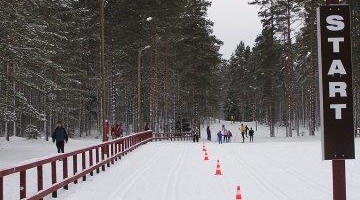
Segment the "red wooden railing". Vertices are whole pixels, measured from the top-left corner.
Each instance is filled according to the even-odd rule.
[[[169,140],[172,141],[183,141],[192,140],[193,136],[190,132],[185,132],[183,133],[156,133],[152,134],[154,135],[153,141]]]
[[[101,144],[54,156],[46,158],[9,168],[0,171],[0,200],[4,200],[4,178],[14,174],[19,174],[20,180],[19,189],[20,195],[20,199],[36,200],[41,199],[50,194],[55,198],[57,197],[57,190],[61,188],[68,190],[68,185],[71,183],[77,184],[80,177],[85,182],[87,175],[93,176],[94,171],[99,174],[100,170],[105,171],[107,164],[108,167],[124,155],[142,145],[152,141],[157,141],[166,140],[177,141],[190,140],[192,137],[190,133],[152,133],[152,131],[147,131],[120,138],[118,139],[102,143]],[[30,169],[36,169],[37,175],[37,193],[33,194],[28,197],[27,192],[27,173]],[[44,179],[43,166],[50,164],[51,168],[51,186],[47,188],[44,188]],[[57,163],[62,161],[62,181],[57,181]],[[69,176],[68,160],[72,160],[73,174]],[[81,155],[81,171],[78,173],[78,159]]]

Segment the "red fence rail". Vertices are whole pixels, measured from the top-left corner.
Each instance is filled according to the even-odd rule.
[[[189,133],[152,133],[152,131],[146,131],[99,144],[97,145],[58,155],[23,164],[13,167],[1,170],[0,173],[0,200],[4,200],[4,178],[10,175],[19,174],[19,187],[20,199],[37,200],[42,199],[51,193],[53,198],[57,198],[57,191],[61,188],[68,190],[68,185],[71,183],[77,184],[80,177],[84,181],[86,181],[87,175],[93,176],[94,172],[99,173],[100,169],[104,172],[107,164],[108,167],[124,155],[142,145],[152,141],[159,141],[163,140],[178,141],[190,140],[193,136]],[[37,193],[27,196],[27,172],[32,169],[36,169],[37,183]],[[51,186],[47,188],[44,188],[44,179],[43,166],[50,164],[51,172]],[[62,162],[62,180],[58,181],[57,172],[57,163]],[[72,160],[73,173],[69,176],[69,160]],[[78,173],[78,159],[81,155],[81,171]]]
[[[154,133],[153,136],[153,141],[160,141],[164,140],[177,141],[185,141],[192,140],[193,136],[190,132],[185,132],[183,133]]]

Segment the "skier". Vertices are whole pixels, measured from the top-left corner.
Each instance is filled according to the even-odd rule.
[[[57,122],[57,126],[55,130],[52,135],[52,139],[54,144],[56,141],[56,145],[58,152],[59,153],[64,153],[64,142],[68,143],[68,135],[64,127],[63,126],[61,121],[60,120]]]
[[[223,136],[221,131],[220,130],[217,134],[218,138],[218,143],[221,144],[222,144],[222,136]]]
[[[193,133],[193,142],[199,142],[199,132],[197,128],[195,126],[192,131]]]
[[[250,138],[250,142],[253,142],[254,130],[251,128],[250,127],[249,134]]]
[[[226,130],[223,131],[223,135],[224,137],[223,142],[226,143],[228,142],[228,131]]]
[[[248,136],[248,131],[249,129],[247,125],[245,125],[245,134],[247,138]]]
[[[210,141],[211,141],[211,133],[210,128],[211,127],[207,126],[207,140]]]
[[[123,130],[121,122],[119,126],[117,123],[116,128],[116,137],[118,138],[122,137],[123,133]]]
[[[146,123],[144,130],[146,131],[150,130],[149,123]]]
[[[118,125],[117,124],[113,124],[111,127],[111,135],[112,139],[116,139],[117,137],[116,130],[117,132],[117,127]]]
[[[228,140],[228,135],[227,131],[224,124],[223,126],[222,124],[222,134],[224,138],[223,140],[225,144]]]
[[[245,139],[245,132],[246,130],[243,124],[242,123],[239,129],[241,133],[243,141],[241,142],[244,143]]]
[[[231,143],[231,140],[232,134],[229,130],[228,132],[228,142]]]

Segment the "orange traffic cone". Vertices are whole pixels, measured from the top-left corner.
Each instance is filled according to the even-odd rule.
[[[240,186],[237,186],[236,199],[237,200],[242,200],[241,191],[240,190]]]
[[[222,175],[221,168],[220,167],[220,163],[218,159],[217,161],[217,165],[215,175]]]
[[[205,154],[204,161],[209,160],[207,152],[205,150]]]
[[[203,147],[202,151],[206,151],[205,145],[203,145]]]

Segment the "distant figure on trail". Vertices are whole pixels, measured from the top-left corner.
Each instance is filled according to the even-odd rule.
[[[231,123],[234,123],[234,116],[231,116]]]
[[[111,135],[112,139],[116,139],[117,137],[117,133],[116,135],[117,131],[117,127],[118,125],[117,124],[113,124],[111,127]]]
[[[197,127],[194,127],[192,130],[193,138],[193,142],[199,142],[200,135],[199,131]]]
[[[149,123],[146,123],[144,130],[146,131],[150,130]]]
[[[225,129],[225,125],[222,125],[222,131],[221,131],[224,138],[223,141],[224,143],[228,142],[228,132],[226,128]]]
[[[211,141],[211,131],[209,126],[208,125],[206,130],[207,132],[207,140],[210,141]]]
[[[245,133],[246,137],[248,137],[248,133],[249,129],[247,125],[245,125]]]
[[[122,137],[123,135],[123,128],[121,123],[118,125],[117,126],[116,134],[118,138]]]
[[[220,130],[217,134],[218,139],[218,143],[221,144],[222,144],[222,136],[223,136],[221,131]]]
[[[242,123],[239,129],[241,133],[243,141],[241,142],[244,143],[245,139],[245,132],[246,130],[243,124]]]
[[[65,129],[62,124],[62,121],[59,120],[57,123],[57,128],[56,126],[54,133],[53,131],[52,138],[54,144],[56,141],[56,145],[58,152],[59,153],[64,153],[64,142],[68,143],[68,135]]]
[[[228,134],[227,135],[228,139],[228,143],[231,143],[231,140],[232,134],[230,130],[228,130]]]
[[[250,127],[249,134],[250,138],[250,142],[253,142],[254,130],[251,128]]]

